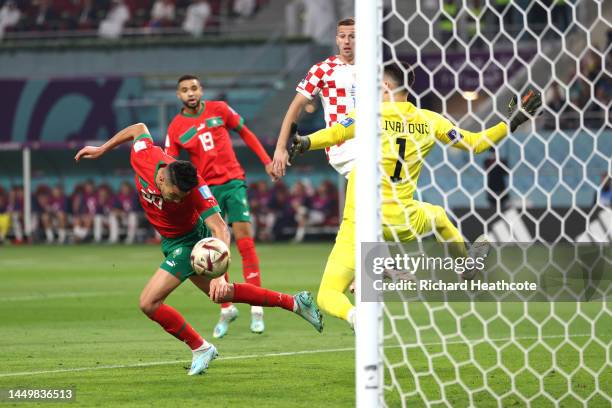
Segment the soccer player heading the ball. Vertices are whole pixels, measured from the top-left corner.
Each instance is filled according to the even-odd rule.
[[[231,302],[245,303],[256,306],[280,307],[294,312],[308,321],[320,332],[323,328],[321,315],[309,292],[301,292],[294,296],[276,292],[250,284],[229,284],[223,276],[212,280],[203,275],[196,275],[192,269],[190,259],[192,247],[201,239],[211,235],[229,245],[230,237],[227,226],[220,214],[219,207],[209,188],[190,162],[176,160],[155,145],[146,126],[140,123],[124,128],[100,147],[86,146],[76,154],[75,159],[96,159],[121,144],[132,140],[130,163],[135,172],[135,182],[140,202],[149,221],[162,236],[162,251],[165,258],[143,290],[140,297],[140,308],[148,317],[161,325],[163,329],[188,345],[194,353],[189,376],[205,372],[210,362],[217,356],[217,349],[205,340],[190,326],[179,312],[164,302],[168,295],[174,291],[184,280],[189,279],[216,303]]]
[[[205,179],[220,206],[221,214],[232,227],[237,246],[242,259],[244,281],[257,286],[261,286],[259,262],[253,237],[244,171],[237,159],[233,149],[229,129],[237,132],[247,145],[258,157],[264,166],[266,172],[275,180],[272,174],[272,161],[257,138],[244,123],[243,118],[224,101],[203,101],[203,90],[199,79],[192,75],[184,75],[178,79],[176,94],[184,106],[169,125],[165,145],[165,153],[177,158],[181,149],[187,151],[200,176]],[[223,303],[221,307],[220,318],[212,333],[215,338],[223,337],[228,331],[229,325],[238,315],[238,309],[230,303]],[[264,332],[263,308],[254,305],[251,309],[251,332],[260,333]]]
[[[459,149],[476,153],[484,152],[507,136],[509,129],[513,131],[521,124],[535,116],[541,104],[541,95],[533,90],[526,91],[518,107],[516,96],[509,103],[509,122],[503,121],[481,132],[472,132],[458,128],[440,114],[427,110],[417,108],[407,100],[409,87],[414,81],[414,73],[407,64],[399,65],[395,62],[384,67],[383,84],[383,102],[381,108],[381,156],[382,178],[381,182],[383,237],[389,241],[410,241],[433,231],[438,239],[449,244],[449,248],[454,256],[468,256],[463,237],[447,216],[444,208],[412,199],[420,172],[426,157],[437,141]],[[354,277],[355,263],[355,199],[354,195],[355,169],[349,176],[346,201],[343,218],[336,240],[325,269],[320,286],[317,301],[323,311],[347,321],[354,327],[355,309],[344,293]],[[308,136],[299,136],[294,133],[289,151],[290,162],[298,155],[310,150],[320,149],[355,138],[355,115],[353,111],[344,121]],[[490,247],[485,237],[480,237],[473,245],[469,255],[473,257],[485,257]],[[463,279],[472,279],[477,270],[464,272]]]

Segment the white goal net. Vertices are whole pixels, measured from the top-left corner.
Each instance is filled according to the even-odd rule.
[[[543,285],[542,276],[552,267],[559,271],[559,291],[549,291],[540,298],[520,297],[465,301],[392,299],[384,303],[381,355],[384,369],[381,399],[385,406],[509,407],[514,406],[610,407],[612,399],[612,312],[609,286],[599,284],[590,292],[569,290],[557,254],[593,245],[604,258],[597,268],[598,278],[609,281],[611,273],[612,207],[612,131],[610,118],[612,91],[612,58],[610,54],[612,31],[612,2],[590,0],[448,0],[379,0],[383,8],[383,63],[406,61],[414,68],[416,79],[410,90],[410,99],[416,106],[438,112],[463,129],[478,132],[507,118],[507,106],[512,96],[524,94],[530,87],[542,92],[542,114],[524,124],[490,151],[479,155],[439,144],[426,157],[414,199],[441,206],[469,243],[485,233],[491,241],[521,249],[528,245],[532,252],[505,259],[493,243],[496,266],[511,281],[524,272]]]

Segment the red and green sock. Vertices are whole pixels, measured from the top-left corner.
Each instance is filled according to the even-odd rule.
[[[293,296],[286,294],[274,291],[247,283],[234,283],[234,294],[233,301],[239,303],[246,303],[253,306],[276,307],[280,307],[290,311],[294,311],[295,304]]]
[[[195,331],[178,311],[170,306],[162,303],[159,307],[149,318],[161,325],[164,330],[185,343],[193,350],[199,348],[204,342],[203,338]]]
[[[259,260],[255,248],[254,238],[249,237],[237,239],[236,243],[242,259],[244,281],[255,286],[261,287],[261,279],[259,267]]]
[[[249,237],[237,239],[236,243],[241,256],[243,268],[243,275],[244,281],[257,287],[261,287],[261,277],[259,267],[259,260],[255,248],[254,238]],[[226,308],[232,306],[231,302],[221,303],[221,308]],[[229,283],[229,275],[227,272],[225,278]]]

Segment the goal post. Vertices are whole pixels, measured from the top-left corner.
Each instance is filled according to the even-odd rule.
[[[593,0],[453,0],[369,0],[356,2],[357,114],[356,227],[356,405],[360,407],[467,406],[589,407],[610,406],[612,374],[612,249],[612,103],[611,14],[605,2]],[[440,207],[470,245],[482,234],[487,235],[493,248],[477,281],[483,284],[501,284],[487,295],[479,288],[458,299],[438,288],[435,297],[406,296],[406,292],[373,294],[365,285],[368,265],[361,269],[373,247],[361,243],[382,242],[380,145],[388,132],[380,133],[381,72],[386,63],[408,61],[416,76],[408,97],[417,107],[440,113],[457,127],[477,133],[507,119],[510,98],[534,89],[542,94],[541,114],[519,127],[488,152],[480,154],[458,150],[437,140],[425,160],[413,199]],[[437,234],[429,232],[413,240],[419,247],[377,247],[382,251],[423,255]],[[411,278],[413,282],[442,277],[422,268]],[[398,173],[410,166],[407,157],[398,157]],[[532,293],[516,287],[520,282],[536,284]],[[448,138],[461,137],[449,130]]]
[[[356,340],[356,402],[358,407],[364,408],[381,406],[383,393],[382,338],[382,304],[377,302],[362,302],[361,274],[362,242],[377,242],[381,238],[379,175],[378,166],[379,138],[380,80],[382,62],[380,44],[382,29],[382,4],[377,0],[355,1],[356,21],[356,54],[357,76],[356,111],[356,136],[358,148],[356,170],[355,196],[361,198],[355,201],[356,219],[361,221],[356,223],[356,272],[356,322],[355,326]]]

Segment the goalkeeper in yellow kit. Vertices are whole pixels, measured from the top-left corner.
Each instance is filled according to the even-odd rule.
[[[407,100],[408,92],[406,85],[410,86],[414,78],[412,71],[393,64],[385,67],[383,78],[383,102],[381,108],[381,132],[382,212],[383,236],[386,241],[410,241],[433,231],[438,241],[449,243],[454,256],[468,256],[462,235],[449,219],[442,207],[414,200],[413,196],[424,160],[437,141],[463,150],[481,153],[502,140],[508,133],[508,127],[513,130],[536,113],[541,104],[541,95],[531,89],[521,100],[521,105],[518,111],[516,97],[509,103],[511,118],[508,124],[502,122],[481,132],[474,133],[458,128],[440,114],[427,110],[417,108]],[[344,293],[354,278],[355,264],[355,199],[354,194],[355,174],[354,169],[349,176],[343,219],[322,278],[317,299],[320,308],[329,314],[345,320],[354,326],[355,308]],[[353,111],[345,120],[308,136],[299,136],[294,134],[290,151],[290,162],[297,154],[338,144],[355,136],[355,114]],[[469,270],[462,278],[467,279],[474,277]],[[488,243],[484,242],[484,251],[488,251]]]

